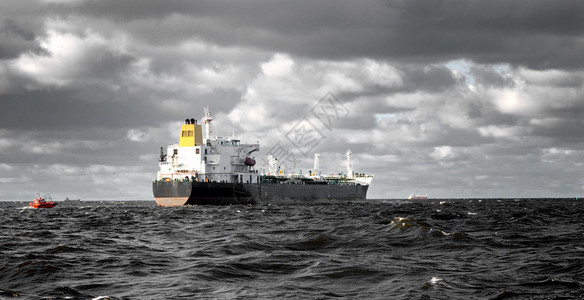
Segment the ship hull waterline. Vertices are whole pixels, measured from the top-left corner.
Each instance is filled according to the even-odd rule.
[[[245,205],[250,204],[254,205],[271,204],[311,204],[349,202],[354,201],[364,201],[369,186],[357,184],[290,184],[268,183],[228,183],[206,182],[176,181],[154,181],[153,186],[154,198],[159,206],[207,205]]]

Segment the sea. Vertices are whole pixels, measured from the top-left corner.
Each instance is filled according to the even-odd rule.
[[[444,199],[410,200],[390,199],[307,206],[301,205],[209,206],[157,207],[154,201],[62,201],[52,209],[30,209],[27,202],[0,202],[0,299],[360,299],[584,299],[584,201],[579,199]]]

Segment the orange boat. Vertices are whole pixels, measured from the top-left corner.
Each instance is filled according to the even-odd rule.
[[[51,208],[57,205],[56,204],[56,203],[52,201],[47,201],[39,194],[37,194],[37,197],[33,200],[34,201],[29,203],[29,206],[35,208]]]

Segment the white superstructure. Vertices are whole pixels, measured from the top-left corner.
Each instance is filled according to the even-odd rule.
[[[261,175],[254,169],[255,161],[250,155],[254,152],[259,150],[259,144],[241,144],[239,139],[214,136],[211,126],[212,117],[206,108],[202,126],[194,119],[187,119],[181,127],[181,132],[179,144],[168,145],[165,155],[161,149],[157,179],[165,181],[185,180],[205,182],[252,183],[258,183]],[[205,138],[202,134],[203,124],[205,128]]]

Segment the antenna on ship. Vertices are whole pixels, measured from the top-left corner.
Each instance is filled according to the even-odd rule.
[[[159,162],[165,162],[166,160],[167,155],[165,153],[164,155],[164,150],[162,146],[160,149],[160,153]]]
[[[268,155],[268,175],[278,175],[278,170],[279,168],[278,163],[278,159],[272,156],[273,155]]]
[[[316,175],[320,169],[319,163],[319,159],[320,155],[321,154],[315,153],[314,160],[314,169],[315,177]],[[313,174],[309,174],[310,176]]]
[[[206,139],[210,139],[210,135],[212,132],[211,121],[212,123],[213,118],[210,114],[209,109],[210,108],[206,107],[204,109],[204,114],[203,121],[206,126],[205,125],[206,131]]]
[[[353,170],[351,160],[351,155],[352,153],[350,149],[348,149],[346,153],[347,159],[347,176],[348,178],[352,178],[353,176]]]

